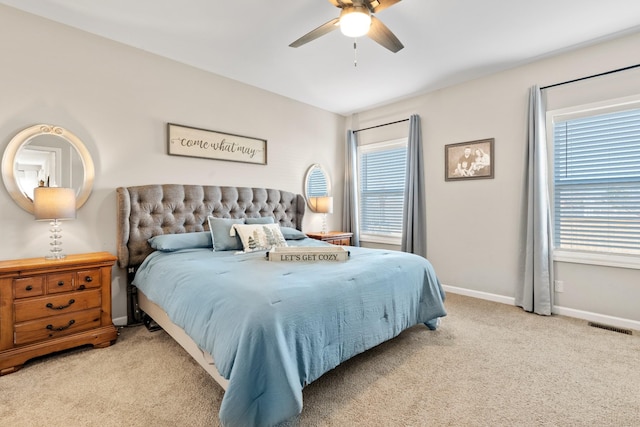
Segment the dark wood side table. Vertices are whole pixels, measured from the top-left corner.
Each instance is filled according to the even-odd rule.
[[[336,245],[340,245],[347,246],[351,245],[351,238],[353,233],[349,232],[337,231],[330,231],[326,233],[316,232],[312,232],[304,233],[309,237],[318,240],[324,241]]]

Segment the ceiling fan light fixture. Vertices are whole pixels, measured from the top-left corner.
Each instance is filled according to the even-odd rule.
[[[369,10],[365,7],[361,5],[353,5],[355,6],[343,8],[340,17],[339,23],[341,32],[346,36],[355,38],[367,34],[371,25],[371,18]]]

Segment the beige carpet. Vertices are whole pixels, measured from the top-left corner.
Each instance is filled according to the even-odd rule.
[[[515,307],[449,294],[446,302],[449,314],[438,331],[432,332],[421,326],[411,328],[395,339],[348,361],[304,389],[304,409],[298,421],[301,426],[640,426],[640,335],[636,332],[631,336],[587,326],[586,322],[562,317],[543,317],[526,313]],[[150,333],[143,327],[123,328],[116,344],[106,349],[83,348],[32,361],[18,372],[0,378],[0,425],[20,427],[119,426],[218,426],[217,414],[223,393],[214,381],[176,344],[163,331]]]

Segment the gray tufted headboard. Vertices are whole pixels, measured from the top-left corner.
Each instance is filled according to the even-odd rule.
[[[272,216],[279,225],[302,230],[302,221],[305,211],[305,201],[302,195],[284,191],[260,188],[190,185],[164,184],[166,185],[149,185],[117,188],[118,230],[118,244],[117,249],[118,263],[120,267],[138,266],[153,250],[146,240],[156,235],[195,232],[208,230],[207,217],[236,218]]]

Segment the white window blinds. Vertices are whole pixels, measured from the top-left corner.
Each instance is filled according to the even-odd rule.
[[[557,249],[588,251],[616,254],[640,255],[640,108],[625,110],[554,122],[553,132],[554,144],[554,242]]]
[[[404,203],[404,192],[407,149],[407,140],[403,140],[365,145],[358,148],[360,213],[360,234],[366,238],[366,234],[390,237],[401,238],[403,225],[402,215]]]
[[[323,170],[321,169],[314,169],[307,177],[307,197],[313,197],[328,196],[328,184],[327,179]]]

